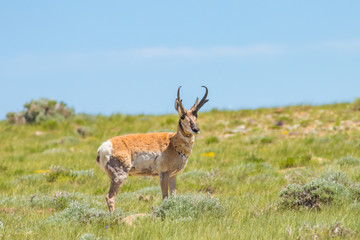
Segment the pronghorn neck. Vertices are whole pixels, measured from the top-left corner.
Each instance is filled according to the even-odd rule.
[[[184,138],[192,138],[193,136],[193,134],[191,133],[186,133],[181,123],[181,120],[179,119],[177,130],[177,134],[181,134]]]
[[[179,124],[178,125],[176,134],[174,135],[172,143],[175,149],[179,154],[181,157],[185,157],[187,158],[190,154],[191,153],[194,142],[194,135],[190,133],[185,132],[179,120]]]

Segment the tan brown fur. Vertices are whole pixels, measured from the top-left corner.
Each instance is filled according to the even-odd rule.
[[[168,146],[170,142],[170,138],[175,134],[173,133],[149,133],[145,134],[132,134],[114,137],[110,139],[114,147],[113,151],[113,155],[121,157],[124,153],[125,150],[128,153],[132,154],[136,152],[149,151],[158,151],[156,150],[164,151]]]

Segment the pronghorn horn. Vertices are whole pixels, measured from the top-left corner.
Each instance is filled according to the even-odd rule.
[[[185,109],[182,104],[182,100],[180,98],[180,91],[181,85],[178,89],[177,96],[177,98],[175,102],[175,108],[179,113],[180,115],[184,115],[186,113]]]
[[[201,86],[206,89],[205,95],[204,96],[201,100],[199,104],[199,99],[197,98],[195,103],[191,109],[191,110],[195,115],[205,103],[209,101],[210,100],[206,99],[208,94],[208,88],[205,86]]]

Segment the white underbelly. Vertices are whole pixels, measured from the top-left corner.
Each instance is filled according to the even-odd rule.
[[[162,157],[161,152],[145,152],[141,153],[137,153],[133,155],[133,161],[132,166],[130,171],[130,175],[154,175],[158,174],[159,164]]]

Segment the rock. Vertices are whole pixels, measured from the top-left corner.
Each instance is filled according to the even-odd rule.
[[[276,109],[275,109],[274,113],[279,114],[283,112],[283,109],[282,108],[278,108]]]
[[[77,133],[84,137],[87,133],[87,129],[83,127],[78,127],[76,130]]]
[[[231,133],[236,133],[241,132],[245,133],[246,131],[245,125],[240,125],[235,128],[231,130]]]
[[[33,133],[33,135],[38,136],[42,136],[44,133],[40,131],[37,131]]]
[[[138,217],[145,217],[150,216],[150,214],[138,213],[140,214],[135,214],[127,216],[127,217],[122,220],[121,221],[121,222],[130,226],[133,226],[134,223]]]
[[[275,124],[275,126],[279,126],[280,127],[284,125],[284,122],[282,121],[277,121]]]

